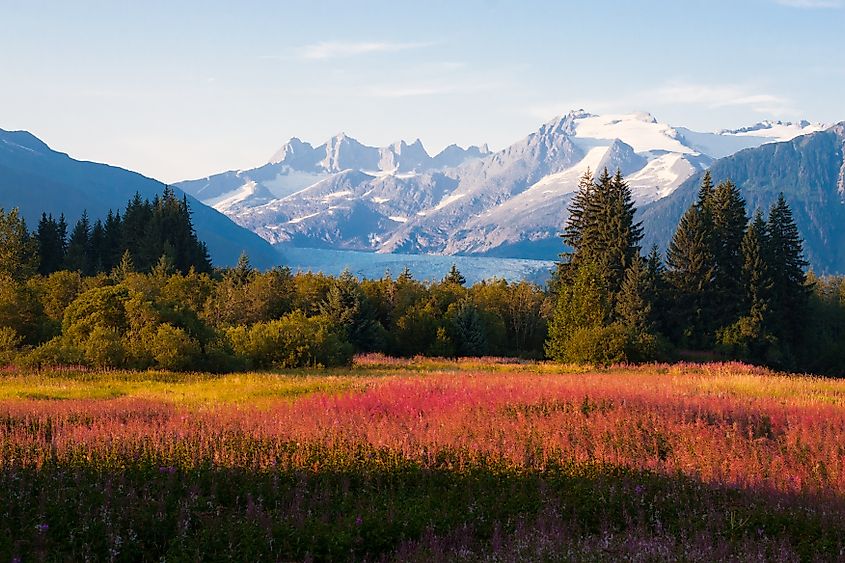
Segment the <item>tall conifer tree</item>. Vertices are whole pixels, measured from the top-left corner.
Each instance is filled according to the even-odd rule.
[[[808,264],[803,255],[803,243],[789,207],[782,193],[770,210],[767,227],[769,247],[767,252],[772,280],[772,309],[774,326],[777,336],[790,345],[794,345],[806,319],[808,299],[810,290],[807,285],[805,270]]]
[[[733,323],[741,314],[740,299],[743,284],[742,275],[743,258],[741,248],[748,221],[745,208],[745,202],[736,186],[730,180],[719,184],[709,197],[708,207],[712,224],[711,242],[715,264],[714,281],[714,301],[711,309],[715,326],[720,327]]]
[[[672,310],[670,322],[677,338],[688,345],[699,347],[710,344],[712,326],[711,319],[706,316],[712,302],[713,283],[715,270],[706,215],[697,205],[692,205],[682,217],[671,241],[667,254],[667,278],[670,284],[675,305]]]

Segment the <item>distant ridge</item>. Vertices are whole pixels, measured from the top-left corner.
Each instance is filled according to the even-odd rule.
[[[73,159],[66,154],[52,150],[42,141],[26,131],[7,131],[0,129],[0,207],[20,209],[30,228],[34,228],[42,212],[47,212],[57,216],[63,212],[71,226],[86,209],[91,218],[104,218],[109,209],[121,210],[136,192],[149,199],[161,193],[165,185],[158,181],[121,168]],[[188,195],[194,225],[199,238],[207,243],[214,264],[220,266],[234,265],[242,252],[247,252],[255,266],[266,268],[279,263],[279,255],[268,243],[253,233],[235,224],[227,217]],[[184,195],[182,190],[176,189],[178,196]]]

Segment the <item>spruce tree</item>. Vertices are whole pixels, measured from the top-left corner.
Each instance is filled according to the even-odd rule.
[[[111,271],[120,261],[124,251],[122,229],[122,221],[120,212],[115,213],[109,210],[104,226],[104,230],[102,252],[101,258],[104,271]]]
[[[702,212],[706,210],[709,204],[710,199],[714,192],[714,187],[711,174],[709,170],[704,173],[699,189],[696,205]]]
[[[714,326],[726,326],[734,322],[741,314],[739,297],[742,293],[742,275],[743,259],[741,247],[748,222],[744,201],[737,187],[730,180],[719,184],[709,197],[707,206],[712,224],[711,241],[715,263],[714,280],[714,299],[712,310]]]
[[[749,361],[771,363],[777,363],[782,354],[781,347],[775,338],[769,333],[772,280],[767,261],[767,251],[768,239],[767,226],[759,209],[746,230],[741,244],[743,260],[741,272],[743,287],[743,297],[739,302],[743,314],[733,323],[721,329],[719,335],[719,344],[723,351],[737,358]]]
[[[446,283],[451,283],[463,286],[466,284],[466,278],[461,274],[456,265],[453,263],[450,270],[443,280]]]
[[[455,344],[458,356],[481,356],[488,353],[488,342],[484,325],[479,309],[469,298],[459,301],[450,319],[451,339]]]
[[[666,336],[668,324],[668,312],[671,307],[667,289],[666,274],[660,250],[657,244],[653,244],[649,253],[645,260],[645,267],[648,286],[652,288],[652,294],[651,298],[653,306],[652,316],[656,331]]]
[[[693,205],[683,215],[673,236],[667,254],[667,279],[670,285],[675,303],[669,321],[677,339],[688,345],[699,347],[709,345],[712,334],[712,319],[707,316],[713,299],[713,283],[715,272],[715,266],[710,241],[710,235],[705,213],[701,211],[697,205]]]
[[[764,326],[768,325],[771,305],[773,282],[771,273],[769,269],[769,258],[767,254],[770,245],[767,225],[759,209],[746,231],[741,244],[743,261],[742,271],[742,280],[744,288],[744,298],[742,305],[748,315],[757,320]]]
[[[87,211],[84,211],[71,233],[68,244],[68,249],[66,254],[65,265],[68,270],[77,271],[87,276],[92,274],[90,227]]]
[[[615,307],[616,316],[617,320],[634,333],[639,334],[651,333],[654,329],[655,325],[653,318],[653,307],[652,298],[654,294],[654,288],[647,269],[642,260],[637,260],[626,270],[625,275]]]
[[[52,216],[42,213],[36,233],[35,237],[38,242],[40,262],[38,270],[41,275],[48,275],[61,269],[64,263],[64,258],[66,241],[63,238],[59,223]]]
[[[17,208],[7,212],[0,206],[0,278],[7,277],[18,282],[22,282],[34,275],[37,271],[39,263],[38,252],[38,241],[30,236],[25,221],[21,218]]]
[[[768,249],[767,253],[772,280],[772,306],[773,328],[777,336],[788,346],[794,346],[806,319],[808,300],[810,290],[807,285],[805,270],[808,264],[803,256],[803,243],[789,207],[782,193],[770,210],[767,227],[768,231]]]
[[[235,287],[239,287],[248,283],[258,272],[252,267],[248,255],[242,252],[235,267],[231,269],[226,273],[225,277],[230,280]]]
[[[589,167],[580,179],[578,189],[568,209],[569,216],[562,236],[563,241],[571,250],[561,254],[561,262],[565,265],[572,264],[575,260],[581,247],[581,243],[586,222],[589,218],[585,215],[596,188]]]
[[[135,266],[130,252],[127,248],[124,252],[119,262],[112,271],[112,277],[119,281],[125,280],[128,275],[135,272]]]
[[[89,245],[90,245],[90,253],[91,273],[97,273],[104,271],[105,238],[105,232],[102,221],[97,219],[91,229]]]
[[[634,221],[636,211],[630,189],[622,176],[621,171],[617,170],[609,185],[610,190],[608,195],[607,208],[605,215],[606,222],[603,227],[605,268],[610,292],[614,296],[621,288],[626,270],[640,259],[640,248],[639,243],[643,236],[641,224]]]

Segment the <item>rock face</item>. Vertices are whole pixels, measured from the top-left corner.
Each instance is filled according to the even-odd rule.
[[[71,226],[86,209],[91,219],[104,218],[109,209],[121,211],[136,192],[149,199],[162,192],[164,184],[136,173],[102,164],[74,160],[65,154],[54,151],[36,137],[25,131],[5,131],[0,128],[0,208],[19,208],[30,228],[34,228],[43,211],[57,216],[63,212]],[[220,266],[234,265],[242,252],[248,253],[253,263],[259,267],[269,267],[280,263],[280,256],[269,244],[254,233],[237,225],[221,213],[188,195],[194,225],[200,239],[207,243],[214,264]]]
[[[812,124],[767,123],[737,131],[702,133],[661,123],[648,113],[599,116],[577,110],[547,123],[526,138],[494,154],[486,146],[463,149],[453,144],[431,158],[419,140],[409,144],[401,141],[386,147],[368,147],[342,133],[316,148],[294,137],[264,166],[251,170],[227,172],[203,179],[183,182],[177,185],[273,243],[283,243],[297,246],[385,252],[464,254],[553,259],[560,252],[559,234],[567,218],[566,209],[582,175],[588,170],[620,169],[626,177],[640,206],[663,199],[722,156],[820,129]]]

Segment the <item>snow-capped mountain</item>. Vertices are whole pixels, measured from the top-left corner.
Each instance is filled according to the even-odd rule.
[[[559,233],[566,221],[566,209],[585,171],[622,170],[639,205],[664,199],[686,180],[712,164],[714,160],[750,148],[820,130],[824,126],[807,123],[765,122],[738,130],[705,133],[661,123],[649,114],[595,115],[580,110],[552,120],[533,133],[501,151],[490,153],[486,146],[465,149],[452,145],[432,158],[419,141],[395,143],[386,147],[367,147],[343,133],[316,147],[294,137],[263,166],[252,170],[229,172],[177,185],[273,243],[287,243],[294,246],[413,253],[480,254],[520,257],[554,257],[560,249]]]
[[[342,132],[317,148],[294,137],[275,153],[267,164],[255,169],[243,171],[231,171],[197,180],[180,182],[181,188],[223,212],[232,214],[283,198],[315,185],[332,176],[348,170],[357,170],[373,176],[412,174],[418,171],[427,171],[457,166],[468,160],[482,158],[490,153],[486,146],[463,149],[453,144],[433,157],[428,154],[419,139],[410,144],[400,141],[386,147],[372,147],[364,145]]]

